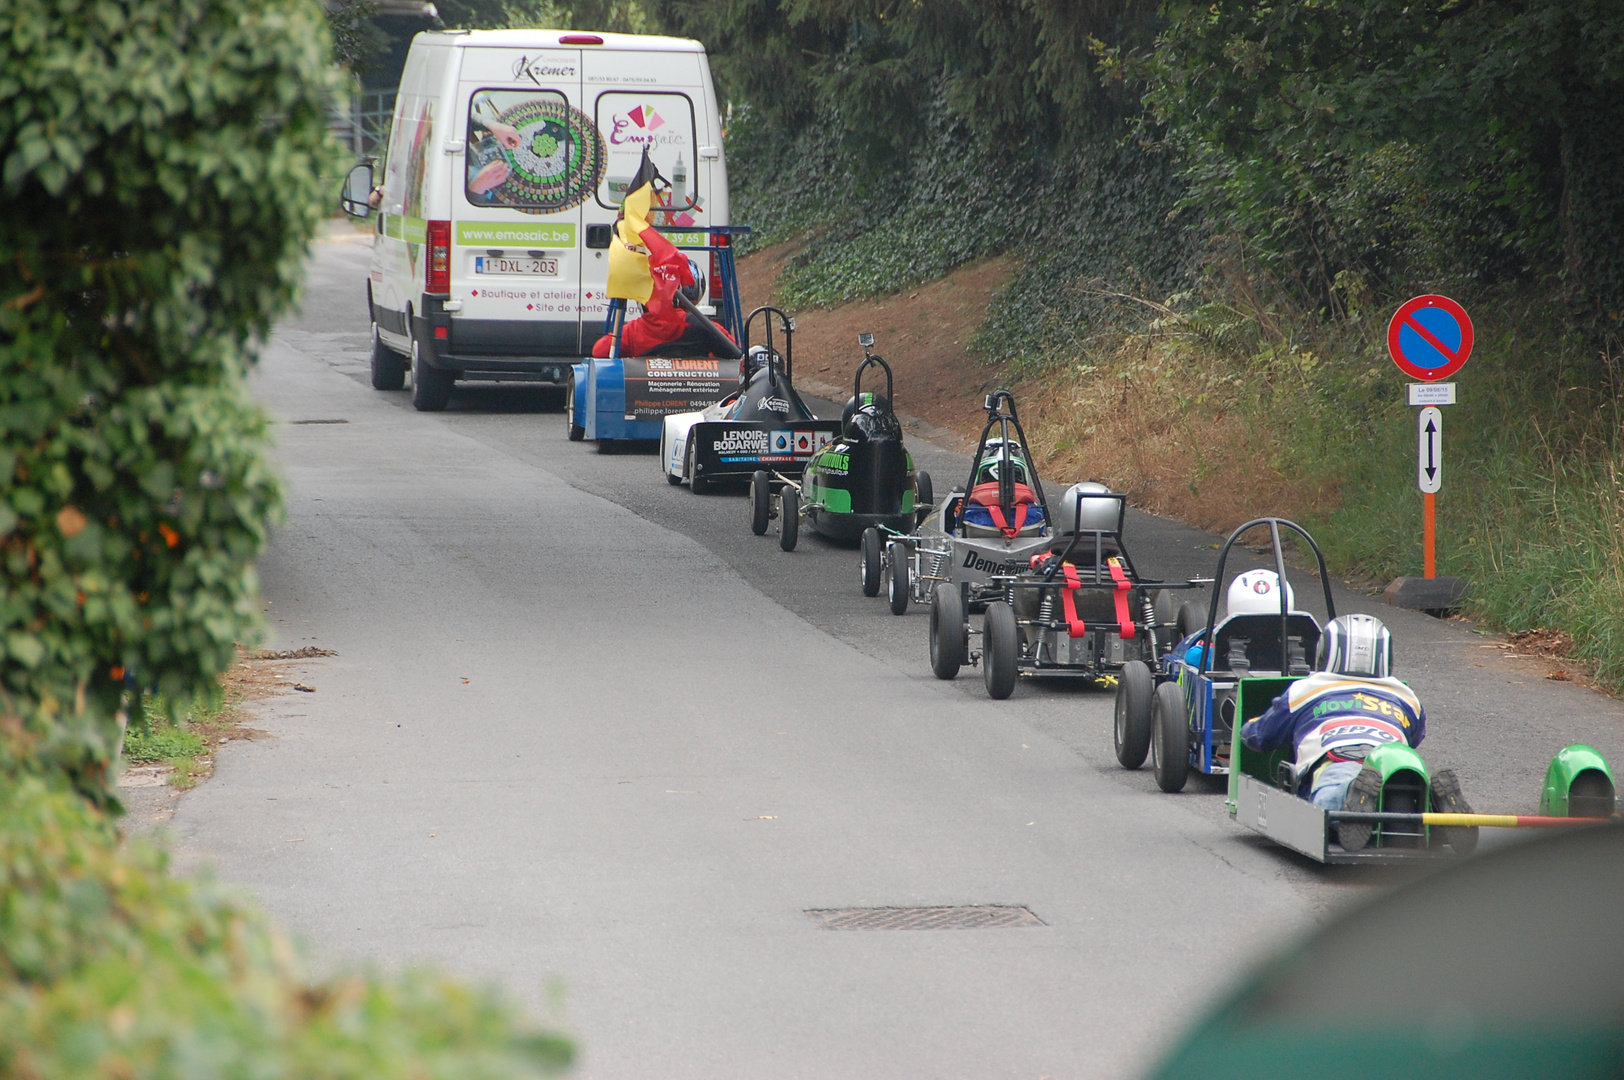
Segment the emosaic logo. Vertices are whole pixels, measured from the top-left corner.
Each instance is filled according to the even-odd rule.
[[[512,76],[514,80],[528,79],[537,86],[541,86],[543,77],[575,78],[576,72],[575,67],[567,64],[547,64],[543,58],[532,59],[522,55],[513,63]]]
[[[673,129],[659,136],[655,133],[668,126],[668,121],[649,105],[640,105],[623,114],[615,114],[611,119],[612,129],[608,141],[613,145],[679,145],[685,141],[680,131]]]

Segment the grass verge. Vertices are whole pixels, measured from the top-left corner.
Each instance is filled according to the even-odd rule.
[[[1238,301],[1185,307],[1131,301],[1157,310],[1143,332],[1100,334],[1066,362],[1006,367],[1030,415],[1034,449],[1052,474],[1095,476],[1131,493],[1136,504],[1220,532],[1258,514],[1284,514],[1304,522],[1324,548],[1334,571],[1380,584],[1397,575],[1421,573],[1421,499],[1416,486],[1415,411],[1403,403],[1404,378],[1385,355],[1385,306],[1334,325]],[[1605,356],[1597,356],[1531,298],[1542,293],[1485,295],[1474,304],[1479,340],[1470,365],[1457,378],[1461,403],[1445,410],[1444,486],[1438,497],[1438,572],[1463,576],[1472,584],[1463,611],[1500,630],[1550,629],[1564,644],[1562,655],[1588,666],[1603,689],[1624,692],[1624,453],[1619,434],[1620,371]]]

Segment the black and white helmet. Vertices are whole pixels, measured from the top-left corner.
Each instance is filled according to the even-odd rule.
[[[694,284],[680,287],[683,296],[696,305],[704,298],[706,289],[706,278],[704,273],[700,270],[699,265],[691,256],[687,261]]]
[[[1074,531],[1115,533],[1118,529],[1121,509],[1120,501],[1112,496],[1109,487],[1097,482],[1080,482],[1069,487],[1061,498],[1055,523],[1059,535],[1071,535]]]
[[[1327,623],[1318,647],[1318,668],[1322,671],[1358,677],[1388,678],[1392,671],[1392,645],[1390,632],[1378,618],[1364,614],[1338,616]]]

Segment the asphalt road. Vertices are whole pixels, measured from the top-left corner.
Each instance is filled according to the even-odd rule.
[[[212,779],[183,799],[173,821],[179,854],[249,888],[321,954],[391,966],[427,961],[502,984],[581,1040],[581,1077],[1050,1077],[1134,1075],[1254,958],[1395,878],[1391,873],[1325,869],[1254,839],[1226,819],[1218,789],[1194,779],[1182,796],[1160,795],[1147,771],[1123,772],[1111,752],[1109,693],[1024,680],[1011,701],[988,701],[976,670],[942,684],[928,672],[924,609],[899,618],[857,591],[854,552],[807,537],[793,554],[749,533],[744,499],[668,487],[652,455],[604,455],[566,441],[557,397],[538,389],[460,388],[446,414],[416,414],[404,393],[375,393],[366,383],[365,246],[343,239],[319,247],[305,309],[270,338],[255,391],[276,417],[290,511],[260,569],[276,648],[323,645],[339,655],[300,668],[318,692],[270,698],[256,723],[273,737],[227,745]],[[1338,608],[1377,611],[1395,631],[1400,667],[1429,708],[1428,761],[1456,768],[1479,809],[1531,811],[1549,754],[1581,739],[1624,761],[1620,705],[1504,658],[1470,629],[1392,610],[1343,589]],[[807,909],[968,904],[1026,905],[1044,925],[1000,929],[866,932],[820,930]],[[1136,513],[1128,537],[1143,571],[1170,576],[1212,572],[1215,537]],[[915,439],[912,450],[943,491],[964,459]]]

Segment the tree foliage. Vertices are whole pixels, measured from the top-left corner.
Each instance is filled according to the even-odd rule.
[[[1146,69],[1151,103],[1190,164],[1194,199],[1219,210],[1222,223],[1322,307],[1338,309],[1338,275],[1351,272],[1389,290],[1420,278],[1489,283],[1511,276],[1562,271],[1571,294],[1592,314],[1614,323],[1624,302],[1624,32],[1624,8],[1607,0],[1556,0],[1535,4],[1497,0],[1219,0],[1171,5],[1171,21]]]
[[[89,793],[105,798],[125,692],[140,685],[182,702],[203,693],[258,625],[253,566],[281,496],[263,458],[267,422],[243,392],[253,344],[292,300],[306,251],[327,203],[327,99],[334,86],[324,14],[316,2],[276,0],[11,0],[0,12],[0,306],[0,758],[45,770],[66,770]]]

